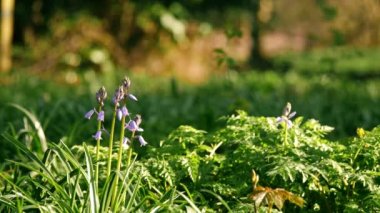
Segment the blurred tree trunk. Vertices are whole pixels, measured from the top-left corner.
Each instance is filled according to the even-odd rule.
[[[1,35],[0,47],[1,51],[0,58],[1,56],[0,66],[0,70],[1,72],[5,72],[9,71],[12,65],[11,56],[11,49],[13,30],[13,18],[14,4],[14,0],[2,0],[1,5]]]
[[[261,29],[261,23],[259,18],[260,4],[260,0],[249,0],[249,7],[252,13],[252,22],[251,35],[253,43],[253,46],[251,50],[250,62],[251,66],[255,68],[262,69],[268,68],[269,64],[268,60],[266,60],[263,56],[261,48],[261,41],[260,37]]]

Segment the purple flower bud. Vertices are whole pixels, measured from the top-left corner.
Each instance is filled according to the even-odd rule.
[[[101,136],[102,133],[100,129],[99,131],[97,131],[95,135],[91,136],[96,140],[101,140],[102,139]]]
[[[116,112],[118,120],[121,120],[122,118],[122,110],[118,108]]]
[[[138,101],[138,99],[132,94],[128,94],[128,97],[133,100],[136,101]]]
[[[138,127],[141,123],[142,122],[141,115],[137,114],[134,119],[134,120],[136,123]]]
[[[107,95],[107,93],[104,86],[102,86],[98,91],[96,94],[96,98],[99,104],[102,106],[104,105],[104,100],[106,99]]]
[[[93,108],[92,110],[88,111],[85,115],[84,117],[88,119],[92,119],[91,118],[95,111]]]
[[[128,116],[129,115],[128,108],[127,110],[126,106],[123,106],[121,110],[122,112],[123,117],[124,116]]]
[[[119,102],[123,99],[124,95],[123,88],[121,85],[115,92],[115,94],[113,98],[113,103],[118,106]]]
[[[139,136],[137,136],[140,143],[140,146],[146,146],[148,144],[140,134]]]
[[[131,82],[129,78],[127,77],[125,77],[122,82],[123,90],[124,90],[124,94],[128,94],[128,91],[131,85]]]
[[[288,101],[287,103],[283,110],[283,116],[284,116],[288,117],[291,111],[291,105]]]
[[[104,122],[104,111],[103,110],[98,113],[98,119],[97,117],[98,121],[100,121]]]

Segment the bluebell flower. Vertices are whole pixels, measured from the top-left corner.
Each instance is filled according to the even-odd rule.
[[[128,97],[133,100],[136,101],[138,101],[138,99],[136,98],[137,97],[132,94],[128,94]]]
[[[102,133],[100,129],[99,131],[96,132],[95,135],[91,136],[96,140],[101,140],[102,139],[101,136]]]
[[[135,121],[133,120],[132,120],[127,123],[129,124],[126,124],[126,128],[132,132],[138,131],[141,132],[143,131],[143,129],[139,127]]]
[[[121,110],[123,116],[128,116],[129,115],[128,108],[127,110],[126,106],[123,106]]]
[[[148,144],[140,134],[139,136],[137,136],[140,143],[140,146],[146,146]]]
[[[121,120],[123,115],[122,110],[118,108],[116,112],[118,120]]]
[[[292,123],[291,119],[296,115],[296,112],[291,112],[291,104],[288,102],[283,111],[283,112],[282,116],[276,118],[276,122],[279,123],[285,122],[287,124],[287,128],[291,128],[293,124]]]
[[[104,111],[103,110],[98,113],[98,117],[97,120],[100,121],[104,122]]]
[[[88,119],[92,119],[91,118],[95,111],[93,108],[92,110],[88,111],[85,115],[84,117]]]

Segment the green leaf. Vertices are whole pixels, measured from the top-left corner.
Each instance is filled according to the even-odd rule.
[[[34,127],[37,132],[37,136],[38,135],[41,147],[41,151],[44,152],[47,150],[48,146],[47,147],[47,142],[45,134],[41,124],[35,115],[23,107],[17,104],[8,104],[11,106],[19,110],[25,114],[29,119],[32,123]]]
[[[99,210],[98,203],[99,201],[96,187],[95,186],[95,177],[93,169],[93,165],[91,157],[88,151],[87,147],[85,143],[83,143],[83,145],[85,152],[86,167],[87,173],[87,178],[86,178],[89,189],[89,193],[90,205],[90,211],[93,213],[99,212],[97,211]]]

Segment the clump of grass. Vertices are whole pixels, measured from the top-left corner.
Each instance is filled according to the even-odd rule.
[[[85,143],[72,149],[62,141],[57,144],[51,142],[47,148],[45,138],[41,139],[43,158],[40,157],[25,145],[17,136],[7,133],[2,135],[5,140],[15,145],[22,154],[21,161],[11,161],[12,166],[6,171],[0,173],[2,180],[0,199],[0,212],[20,212],[37,210],[41,212],[141,212],[152,210],[159,210],[171,208],[175,205],[187,205],[197,207],[184,193],[178,191],[173,187],[163,192],[151,187],[147,187],[142,180],[150,177],[136,162],[136,154],[133,150],[133,142],[138,141],[141,147],[148,144],[141,134],[143,130],[140,126],[142,122],[141,116],[136,114],[133,118],[127,107],[128,100],[137,101],[136,97],[130,93],[131,81],[126,76],[115,92],[112,101],[112,120],[110,130],[105,127],[106,105],[107,93],[105,88],[101,87],[96,94],[97,107],[87,112],[84,117],[90,120],[96,113],[97,125],[93,139],[97,141],[95,147],[89,146]],[[32,113],[15,104],[15,107],[24,112],[32,121],[36,129],[36,135],[31,131],[31,136],[40,137],[44,135],[37,119]],[[103,147],[101,141],[108,136],[108,147]],[[115,137],[117,128],[119,126],[119,138]],[[169,191],[173,196],[168,196]]]

